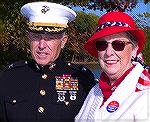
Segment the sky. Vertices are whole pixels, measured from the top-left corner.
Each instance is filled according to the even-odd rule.
[[[134,15],[134,19],[140,19],[141,21],[141,23],[143,23],[143,19],[142,21],[137,15],[140,13],[145,13],[146,12],[150,13],[150,2],[145,5],[143,1],[144,0],[139,0],[138,3],[134,9],[133,8],[131,12],[126,12],[133,17]],[[86,8],[84,12],[88,13],[92,13],[97,15],[100,16],[104,14],[105,12],[106,14],[106,11],[94,10],[96,11],[88,9],[87,9]],[[82,7],[78,6],[79,7],[73,7],[72,9],[76,11],[82,11]],[[150,28],[150,18],[149,18],[145,20],[146,26],[147,24]]]

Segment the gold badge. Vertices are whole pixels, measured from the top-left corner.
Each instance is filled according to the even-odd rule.
[[[45,14],[46,12],[50,10],[51,9],[47,6],[42,6],[42,8],[41,12]]]

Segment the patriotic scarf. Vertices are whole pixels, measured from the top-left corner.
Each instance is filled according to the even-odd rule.
[[[129,69],[117,80],[115,82],[112,86],[109,85],[109,81],[110,82],[108,77],[103,71],[100,77],[99,84],[99,86],[102,91],[104,98],[103,104],[101,105],[103,105],[105,101],[109,98],[117,87],[132,70],[135,66],[134,66]],[[150,87],[150,74],[145,70],[144,70],[139,78],[138,82],[136,86],[135,92],[136,92],[146,89]]]
[[[108,77],[103,71],[100,77],[99,84],[99,86],[102,91],[104,97],[104,101],[102,102],[104,102],[111,96],[113,92],[117,87],[124,79],[130,72],[135,66],[133,66],[127,70],[117,81],[116,80],[114,84],[110,86],[109,84],[110,82]]]

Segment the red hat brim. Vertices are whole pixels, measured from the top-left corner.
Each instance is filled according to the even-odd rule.
[[[84,48],[93,56],[97,58],[98,58],[98,51],[96,50],[95,41],[96,39],[100,38],[113,34],[122,32],[129,31],[136,39],[138,43],[139,48],[137,52],[137,55],[141,52],[144,46],[146,40],[145,37],[144,31],[138,28],[132,28],[121,26],[110,26],[112,27],[107,27],[97,32],[84,44]]]

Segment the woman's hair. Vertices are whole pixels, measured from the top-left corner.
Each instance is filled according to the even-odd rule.
[[[134,34],[132,34],[128,31],[126,31],[126,33],[133,45],[133,49],[134,48],[138,46],[138,43],[136,39],[133,35]]]

